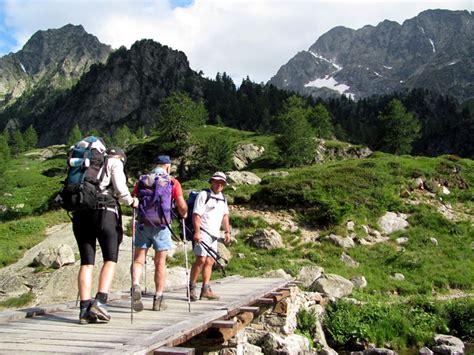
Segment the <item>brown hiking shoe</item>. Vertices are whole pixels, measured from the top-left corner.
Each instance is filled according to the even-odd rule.
[[[164,301],[163,300],[163,295],[159,296],[155,295],[153,301],[153,305],[152,307],[153,311],[159,311],[166,310],[168,307]]]
[[[199,299],[196,292],[196,284],[194,284],[190,283],[189,286],[190,295],[189,296],[190,301],[197,301]]]
[[[200,299],[207,298],[205,299],[212,300],[218,300],[219,298],[211,289],[209,285],[203,285],[202,289],[201,290]]]

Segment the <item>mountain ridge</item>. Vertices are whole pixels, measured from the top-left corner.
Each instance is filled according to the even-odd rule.
[[[474,51],[474,26],[473,15],[467,11],[427,10],[413,18],[406,20],[401,25],[396,22],[388,20],[380,22],[377,26],[367,25],[357,30],[353,30],[343,26],[337,26],[320,36],[308,50],[299,52],[277,71],[269,82],[282,89],[294,90],[302,94],[319,96],[322,87],[331,88],[334,94],[344,94],[357,98],[367,97],[376,94],[385,94],[419,87],[433,89],[443,93],[449,93],[462,101],[474,97],[474,77],[472,70],[474,63],[471,55]],[[323,91],[321,96],[328,97]]]

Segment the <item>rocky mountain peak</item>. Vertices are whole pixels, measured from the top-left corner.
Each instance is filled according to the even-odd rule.
[[[474,27],[473,14],[467,11],[428,10],[411,19],[404,21],[402,25],[390,20],[384,20],[376,26],[368,25],[356,30],[338,26],[325,33],[306,51],[297,53],[287,64],[282,66],[270,82],[280,88],[294,90],[304,94],[324,97],[344,94],[357,98],[378,94],[383,94],[414,88],[426,88],[455,96],[462,101],[474,97],[474,79],[472,75],[474,44]]]
[[[0,112],[8,106],[13,105],[26,89],[30,88],[34,91],[40,90],[47,96],[48,92],[71,87],[94,63],[104,63],[112,50],[110,46],[103,44],[94,36],[86,32],[83,26],[69,24],[58,29],[51,29],[44,31],[38,31],[31,37],[20,51],[12,53],[0,58]]]

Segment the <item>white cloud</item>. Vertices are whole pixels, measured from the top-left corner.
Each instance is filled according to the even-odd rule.
[[[33,33],[40,29],[57,28],[69,23],[82,24],[87,31],[95,35],[102,41],[116,48],[123,44],[128,47],[135,41],[144,38],[150,38],[186,53],[193,69],[202,70],[207,76],[214,77],[216,73],[226,71],[239,85],[241,79],[248,75],[254,82],[267,81],[284,64],[299,51],[308,49],[321,34],[338,25],[356,29],[368,24],[375,25],[387,18],[400,23],[426,9],[439,8],[455,10],[472,9],[471,1],[365,1],[348,0],[344,1],[252,0],[197,0],[189,7],[172,9],[166,0],[73,1],[69,0],[10,0],[5,3],[6,24],[15,30],[14,37],[19,41],[19,49]]]

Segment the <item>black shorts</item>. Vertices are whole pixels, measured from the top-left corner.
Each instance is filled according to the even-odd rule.
[[[123,237],[123,231],[121,223],[121,218],[118,214],[108,210],[93,210],[73,213],[73,230],[79,248],[81,260],[81,265],[95,265],[96,242],[98,239],[102,252],[104,261],[110,261],[117,262],[118,258],[119,245]]]

